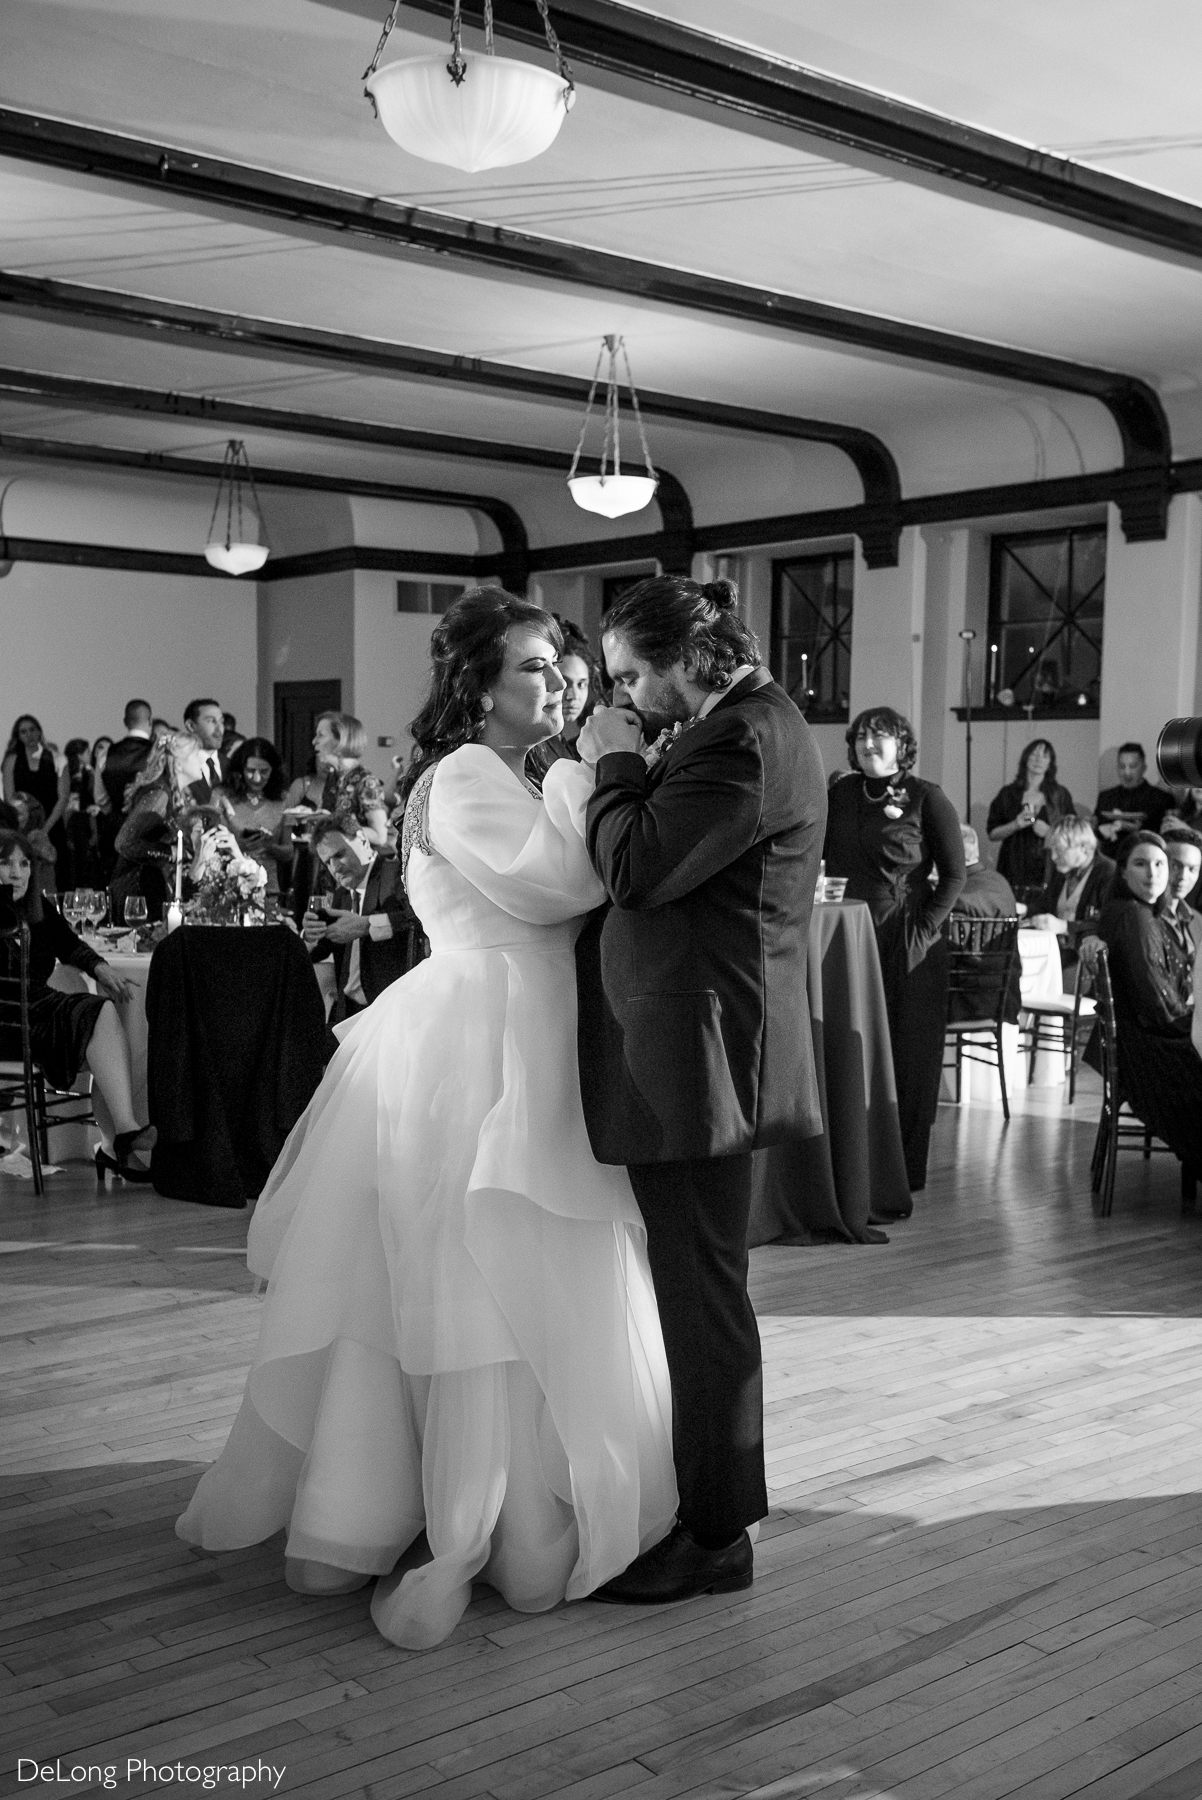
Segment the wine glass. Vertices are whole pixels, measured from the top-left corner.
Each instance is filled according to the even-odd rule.
[[[105,888],[91,890],[91,896],[87,916],[94,930],[98,929],[107,915],[109,903],[108,894]]]
[[[146,924],[148,917],[148,908],[145,896],[139,895],[128,895],[124,903],[124,920],[127,925],[136,927]]]
[[[58,902],[60,914],[73,929],[77,926],[81,916],[78,909],[76,890],[66,890],[59,897]]]
[[[90,915],[92,895],[92,890],[88,888],[77,888],[74,893],[74,915],[77,927],[86,925]]]

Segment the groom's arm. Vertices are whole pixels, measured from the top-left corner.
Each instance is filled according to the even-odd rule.
[[[748,725],[736,714],[707,726],[703,740],[678,746],[662,778],[655,781],[639,753],[616,753],[603,756],[597,766],[597,785],[587,808],[586,840],[591,860],[615,906],[629,910],[660,906],[688,894],[743,854],[756,840],[762,812],[763,770],[758,741]]]

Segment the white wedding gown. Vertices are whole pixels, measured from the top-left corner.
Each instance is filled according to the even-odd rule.
[[[176,1527],[182,1538],[211,1550],[243,1547],[288,1527],[287,1556],[378,1577],[371,1613],[383,1636],[410,1649],[438,1643],[459,1621],[477,1577],[493,1584],[516,1610],[537,1611],[587,1595],[667,1531],[676,1511],[669,1382],[639,1212],[624,1170],[597,1164],[589,1148],[579,1090],[573,945],[584,914],[603,899],[579,830],[592,776],[568,760],[552,765],[541,802],[488,748],[467,745],[440,762],[429,787],[425,830],[409,856],[407,890],[431,943],[431,956],[340,1029],[340,1048],[273,1170],[250,1225],[248,1267],[269,1280],[255,1362],[229,1440]],[[433,1559],[397,1578],[389,1572],[424,1528]]]

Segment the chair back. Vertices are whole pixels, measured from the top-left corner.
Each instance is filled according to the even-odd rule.
[[[1018,916],[977,917],[952,913],[945,928],[948,945],[948,1018],[961,1023],[973,1020],[996,1025],[1002,1023],[1018,951]]]
[[[1092,970],[1097,1024],[1100,1047],[1103,1090],[1103,1118],[1112,1112],[1117,1119],[1119,1093],[1117,1051],[1117,1025],[1107,947],[1100,943],[1094,957]]]
[[[25,919],[0,922],[0,1037],[10,1037],[19,1032],[24,1052],[28,1044],[28,1001],[30,946],[30,928]]]

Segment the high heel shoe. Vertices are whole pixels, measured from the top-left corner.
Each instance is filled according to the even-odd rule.
[[[103,1183],[107,1172],[111,1172],[124,1180],[134,1183],[149,1183],[152,1179],[149,1167],[132,1161],[131,1157],[135,1149],[150,1148],[150,1144],[140,1145],[138,1140],[147,1134],[147,1127],[139,1131],[116,1134],[113,1141],[115,1155],[111,1155],[101,1147],[97,1148],[94,1159],[98,1182]]]

